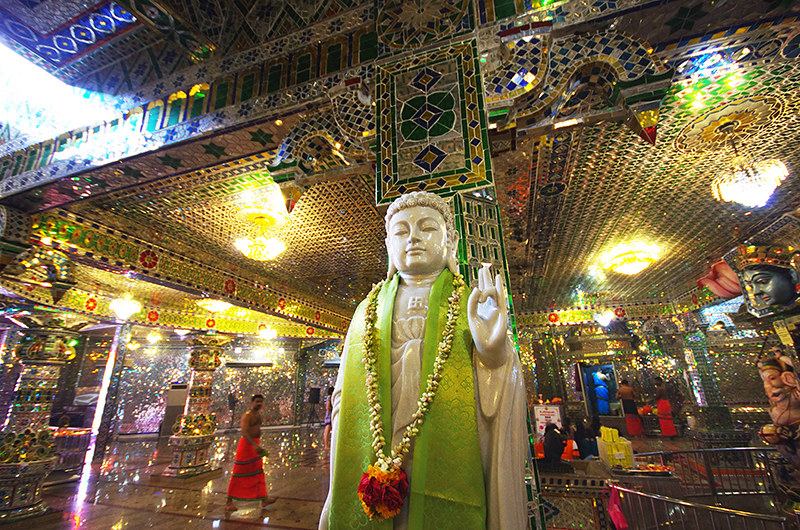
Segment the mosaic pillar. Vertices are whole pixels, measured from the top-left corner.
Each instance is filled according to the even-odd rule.
[[[498,210],[494,193],[487,113],[484,97],[484,85],[476,38],[466,37],[459,42],[444,39],[469,21],[467,2],[448,3],[425,14],[433,19],[428,27],[436,29],[429,32],[417,31],[421,21],[406,19],[405,10],[390,2],[379,2],[377,29],[382,45],[379,50],[382,57],[375,70],[375,106],[377,145],[377,165],[376,196],[378,204],[389,203],[404,193],[421,190],[445,196],[455,195],[453,202],[458,228],[461,238],[459,255],[462,272],[473,285],[479,268],[486,262],[509,283]],[[537,474],[531,471],[530,503],[531,525],[542,529],[544,521]],[[512,302],[509,296],[510,326],[516,338],[516,327]]]
[[[13,399],[3,431],[3,442],[0,448],[0,521],[32,516],[44,513],[48,509],[42,502],[40,492],[43,481],[55,466],[53,436],[49,423],[53,403],[57,390],[61,369],[65,362],[74,358],[78,333],[60,328],[55,322],[53,327],[28,328],[23,331],[14,352],[22,367],[16,386]]]
[[[716,380],[711,371],[711,367],[708,357],[708,343],[704,333],[699,330],[685,334],[685,347],[692,352],[699,380],[707,405],[699,407],[700,417],[703,431],[733,431],[734,424],[729,410],[724,404]]]
[[[563,376],[558,356],[558,348],[556,342],[556,335],[552,325],[546,332],[542,332],[539,338],[537,346],[534,349],[534,354],[536,365],[536,374],[537,382],[536,393],[546,400],[551,400],[556,397],[560,397],[566,401],[568,399]],[[533,390],[534,389],[529,389],[529,393]]]
[[[477,284],[478,270],[485,264],[491,264],[492,274],[500,274],[507,289],[506,296],[509,314],[509,325],[516,343],[517,331],[513,301],[508,288],[510,282],[500,220],[500,212],[497,202],[494,198],[494,186],[490,186],[477,193],[461,193],[454,196],[453,202],[456,224],[460,234],[459,245],[459,260],[462,273],[472,286]],[[543,504],[540,493],[538,472],[535,462],[531,460],[530,473],[526,480],[526,490],[528,494],[530,521],[531,527],[540,528],[544,523]],[[534,437],[529,416],[527,420],[530,448],[530,454],[534,454]],[[555,380],[560,380],[558,372],[557,358],[554,354],[549,360],[555,361]]]
[[[309,350],[305,348],[299,351],[296,357],[295,388],[294,397],[294,413],[293,424],[297,426],[301,425],[305,419],[304,415],[305,409],[305,389],[308,371],[310,356]]]
[[[125,324],[115,329],[115,335],[109,353],[109,358],[106,363],[103,380],[108,381],[105,394],[101,391],[98,402],[97,407],[102,407],[99,412],[99,423],[97,417],[98,411],[96,410],[92,428],[95,438],[92,462],[96,463],[102,461],[107,446],[116,430],[115,421],[117,417],[117,407],[120,385],[128,343],[131,337],[131,324]]]
[[[220,356],[227,341],[215,335],[187,339],[190,344],[190,354],[189,365],[191,369],[189,388],[184,413],[177,418],[173,426],[173,436],[168,440],[172,450],[172,462],[164,471],[163,476],[174,477],[188,477],[214,470],[210,463],[210,451],[217,425],[215,415],[211,410],[212,398],[212,387],[214,371],[221,365]]]

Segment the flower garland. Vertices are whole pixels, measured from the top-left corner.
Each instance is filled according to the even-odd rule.
[[[407,427],[402,438],[388,456],[383,453],[386,444],[381,417],[381,407],[378,396],[377,354],[376,350],[375,325],[377,317],[378,294],[385,281],[375,284],[368,296],[365,314],[365,328],[363,336],[364,365],[366,370],[366,386],[368,402],[370,409],[370,429],[372,436],[372,447],[376,455],[376,463],[369,466],[359,485],[358,492],[365,513],[372,519],[376,517],[380,520],[393,517],[399,513],[408,490],[407,475],[402,468],[403,460],[419,430],[436,394],[444,365],[451,352],[456,322],[459,315],[461,297],[466,287],[466,283],[460,273],[453,276],[453,292],[448,300],[447,320],[438,346],[432,374],[428,377],[426,389],[419,399],[416,412],[412,416],[413,420]]]

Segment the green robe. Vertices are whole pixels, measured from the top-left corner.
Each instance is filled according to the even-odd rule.
[[[467,321],[468,289],[464,290],[460,302],[460,309],[450,356],[443,370],[439,388],[412,447],[413,464],[409,494],[405,501],[409,507],[408,528],[467,529],[486,528],[486,500],[477,423],[472,357],[472,340]],[[343,359],[342,390],[331,487],[331,502],[328,523],[330,529],[345,530],[360,528],[392,528],[392,520],[370,520],[362,508],[357,492],[362,475],[376,459],[372,448],[363,359],[363,342],[365,301],[357,308],[348,333],[348,348]],[[383,285],[378,298],[376,332],[378,339],[378,367],[379,395],[388,455],[391,435],[391,331],[393,308],[400,276],[396,275]],[[452,273],[445,269],[431,287],[423,344],[421,387],[422,394],[433,365],[446,321],[449,297],[453,290]]]

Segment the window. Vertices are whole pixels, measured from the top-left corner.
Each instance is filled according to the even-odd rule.
[[[326,73],[330,73],[335,72],[341,69],[342,45],[338,43],[332,45],[328,47],[326,61]]]
[[[297,67],[295,78],[297,84],[305,82],[309,80],[311,76],[311,54],[306,54],[299,56],[296,63]]]

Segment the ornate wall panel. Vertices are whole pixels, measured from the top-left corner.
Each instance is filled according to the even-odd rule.
[[[491,183],[492,177],[482,85],[475,40],[471,40],[446,46],[386,65],[379,66],[376,72],[378,161],[378,203],[385,203],[408,191],[422,190],[450,194],[458,190],[484,186]]]

